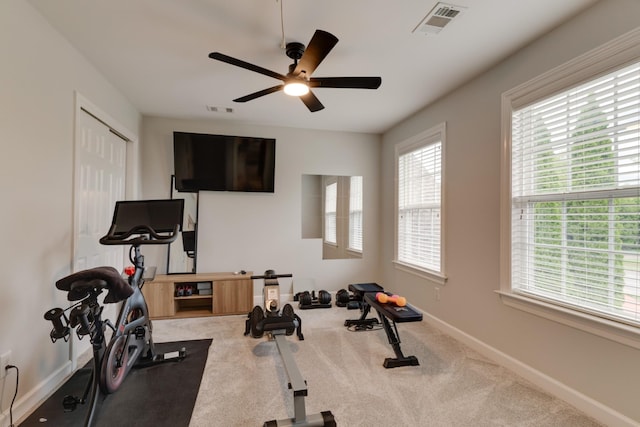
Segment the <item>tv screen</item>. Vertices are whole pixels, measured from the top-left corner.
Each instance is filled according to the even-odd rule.
[[[215,191],[274,192],[275,156],[275,139],[251,137],[205,134],[181,132],[174,132],[174,169],[176,190],[180,192]]]
[[[184,207],[184,199],[167,199],[163,200],[146,200],[116,201],[112,223],[114,227],[113,233],[117,235],[126,233],[135,227],[145,225],[151,227],[156,233],[168,233],[173,231],[177,223],[181,230]]]

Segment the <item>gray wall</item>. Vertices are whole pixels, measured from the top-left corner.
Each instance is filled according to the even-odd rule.
[[[375,135],[245,125],[227,121],[195,121],[150,117],[143,119],[142,146],[143,172],[142,185],[144,198],[166,197],[169,193],[170,176],[173,172],[173,131],[264,137],[276,138],[276,159],[275,192],[271,194],[258,193],[200,192],[197,267],[198,272],[237,271],[242,269],[260,274],[269,268],[281,273],[293,273],[295,281],[314,282],[318,289],[333,291],[346,287],[350,283],[376,280],[379,276],[379,189],[380,137]],[[302,239],[302,174],[347,175],[362,175],[364,184],[364,254],[362,259],[322,260],[322,239]],[[155,260],[163,272],[164,256],[158,255]],[[261,283],[256,283],[254,295],[262,295]]]
[[[71,271],[73,206],[72,201],[75,92],[77,91],[137,136],[142,117],[119,91],[107,82],[101,74],[74,49],[24,0],[2,0],[0,4],[0,51],[3,55],[0,70],[0,167],[2,177],[0,181],[2,242],[0,246],[0,353],[12,351],[12,362],[20,368],[19,394],[14,411],[14,418],[41,398],[69,367],[69,344],[60,343],[52,344],[49,338],[50,326],[45,323],[43,315],[50,307],[67,305],[65,295],[54,287],[55,281]],[[15,385],[15,371],[5,380],[0,380],[0,407],[8,425],[8,409]]]
[[[640,421],[640,370],[638,366],[640,351],[503,305],[494,291],[500,289],[499,275],[500,223],[500,133],[501,93],[557,66],[640,25],[640,2],[633,0],[611,0],[598,3],[592,8],[416,114],[386,133],[383,138],[382,169],[382,247],[383,283],[389,288],[408,297],[410,301],[445,323],[509,358],[513,358],[577,391],[606,405],[635,420]],[[435,284],[397,269],[389,262],[393,257],[394,145],[441,122],[447,122],[447,135],[445,181],[446,203],[444,217],[446,228],[445,258],[448,282],[440,288],[440,300],[436,299]]]

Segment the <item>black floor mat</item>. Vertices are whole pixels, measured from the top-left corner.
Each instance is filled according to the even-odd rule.
[[[208,354],[208,350],[212,340],[208,339],[155,344],[157,352],[162,353],[186,348],[187,357],[180,362],[168,362],[132,369],[119,390],[101,399],[96,410],[94,427],[133,426],[143,427],[150,426],[185,427],[189,424]],[[61,402],[66,394],[81,397],[91,373],[90,364],[78,371],[22,423],[20,427],[38,426],[73,427],[83,426],[89,404],[78,405],[75,411],[65,413]]]

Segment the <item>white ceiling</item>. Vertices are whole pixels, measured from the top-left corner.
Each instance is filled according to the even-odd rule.
[[[595,2],[597,0],[455,0],[447,3],[467,8],[437,35],[413,33],[414,29],[436,4],[435,0],[126,0],[91,1],[81,0],[28,0],[31,4],[121,91],[143,115],[198,119],[232,120],[265,125],[381,133]],[[281,7],[283,11],[285,40],[307,44],[316,29],[328,31],[340,40],[314,73],[314,77],[345,76],[382,76],[382,86],[377,90],[317,88],[313,91],[325,106],[324,110],[311,114],[301,101],[279,92],[245,103],[233,103],[233,99],[278,84],[278,80],[207,58],[215,50],[285,75],[291,62],[282,48]],[[219,107],[222,112],[207,112],[207,105]],[[232,107],[233,113],[223,112]]]

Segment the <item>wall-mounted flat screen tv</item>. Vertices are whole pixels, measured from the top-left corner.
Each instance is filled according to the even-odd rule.
[[[176,190],[180,192],[215,191],[264,192],[274,192],[275,158],[275,139],[267,138],[220,135],[181,132],[175,131],[174,136],[174,169]]]

